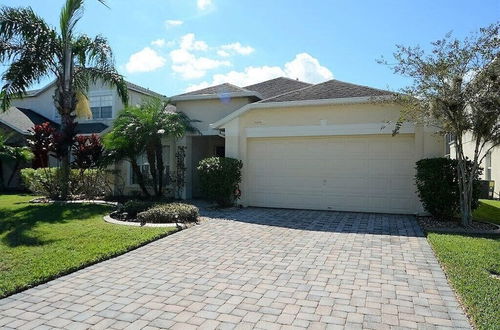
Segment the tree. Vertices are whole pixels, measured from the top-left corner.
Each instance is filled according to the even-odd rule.
[[[0,12],[0,61],[8,63],[7,69],[2,76],[4,83],[0,92],[1,108],[4,112],[9,106],[12,98],[22,98],[28,88],[45,77],[55,77],[56,91],[54,97],[55,106],[61,116],[60,140],[62,144],[60,149],[61,163],[61,174],[67,184],[63,188],[62,198],[66,199],[68,195],[70,164],[69,160],[76,113],[87,100],[86,95],[90,84],[100,81],[116,87],[118,94],[125,104],[128,100],[126,84],[114,66],[113,54],[107,40],[101,36],[91,38],[86,35],[78,35],[75,30],[76,25],[83,15],[83,8],[84,0],[67,0],[61,11],[59,31],[49,25],[30,8],[21,8],[1,7]],[[104,0],[98,1],[105,4]]]
[[[74,143],[72,147],[73,163],[74,166],[81,171],[88,169],[97,167],[101,159],[103,152],[103,146],[100,138],[97,134],[93,134],[89,136],[77,136]]]
[[[168,101],[157,98],[150,98],[140,106],[125,108],[118,116],[113,124],[112,131],[105,136],[104,141],[105,148],[113,155],[115,160],[125,159],[131,163],[132,170],[144,195],[149,196],[151,195],[147,188],[146,176],[150,177],[154,195],[162,196],[164,192],[165,174],[165,168],[163,158],[163,139],[168,138],[181,138],[186,132],[195,133],[200,133],[192,124],[195,120],[191,120],[188,116],[181,112],[168,111]],[[143,173],[137,162],[137,157],[142,154],[146,155],[149,165],[149,173]]]
[[[13,161],[14,163],[11,174],[8,179],[7,186],[9,186],[22,163],[24,163],[32,160],[34,156],[28,147],[14,146],[9,144],[10,135],[0,132],[0,188],[4,189],[5,186],[4,181],[3,165],[3,161]]]
[[[461,221],[464,226],[472,224],[472,211],[471,207],[474,179],[480,169],[480,165],[487,153],[500,144],[500,40],[499,36],[500,24],[497,22],[461,40],[456,39],[449,33],[442,39],[432,43],[431,51],[428,55],[420,46],[410,47],[398,45],[394,57],[397,63],[391,65],[395,73],[408,77],[413,80],[412,84],[404,88],[395,96],[395,100],[404,106],[396,127],[395,134],[404,121],[410,121],[439,128],[442,133],[450,134],[455,137],[455,155],[458,162],[458,170]],[[471,136],[474,143],[474,149],[471,160],[473,165],[467,168],[467,156],[464,150],[464,140],[465,136]],[[380,63],[389,64],[383,58]]]

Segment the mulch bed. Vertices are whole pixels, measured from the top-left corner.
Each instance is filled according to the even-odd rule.
[[[471,225],[465,227],[461,225],[460,220],[446,220],[436,219],[432,217],[418,217],[418,221],[421,227],[426,231],[441,232],[452,233],[491,234],[500,234],[500,226],[490,223],[474,221]]]

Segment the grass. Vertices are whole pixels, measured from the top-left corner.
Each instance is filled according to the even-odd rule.
[[[104,222],[102,217],[111,210],[109,206],[95,205],[55,205],[29,204],[28,202],[34,196],[24,195],[1,195],[0,203],[0,298],[5,296],[97,262],[125,252],[175,231],[173,228],[143,228],[117,225]]]
[[[473,216],[475,220],[480,220],[494,223],[500,225],[500,201],[488,200],[480,200],[480,204],[478,208],[473,212]]]
[[[492,273],[500,274],[500,239],[476,237],[460,235],[429,233],[428,238],[452,285],[466,308],[468,314],[478,329],[500,329],[500,278],[493,278]]]

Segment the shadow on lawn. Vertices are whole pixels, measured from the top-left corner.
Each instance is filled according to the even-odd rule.
[[[35,227],[43,223],[64,223],[71,221],[85,220],[89,218],[103,213],[105,207],[97,205],[59,205],[55,204],[45,205],[36,205],[28,204],[24,207],[11,209],[0,208],[0,235],[7,233],[2,239],[3,243],[11,247],[24,246],[37,246],[47,244],[53,241],[44,239],[32,231]]]

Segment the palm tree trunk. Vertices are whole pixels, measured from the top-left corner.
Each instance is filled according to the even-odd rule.
[[[21,161],[17,160],[16,161],[13,168],[11,175],[10,175],[7,183],[7,187],[9,187],[15,175],[18,170],[20,165],[20,162]]]
[[[61,120],[62,118],[61,131],[63,135],[66,134],[68,125],[70,125],[72,121],[71,114],[73,107],[74,100],[72,100],[71,85],[71,81],[73,65],[72,50],[70,40],[66,40],[64,47],[64,65],[63,72],[64,76],[62,97],[59,94],[59,99],[62,103]],[[61,176],[62,182],[61,199],[64,200],[68,199],[69,191],[70,167],[70,161],[69,150],[70,146],[65,143],[68,140],[64,136],[62,146],[63,152],[61,162]]]
[[[148,160],[150,173],[151,175],[154,192],[155,195],[158,196],[158,178],[156,168],[156,163],[154,146],[150,144],[150,145],[146,146],[146,155]]]
[[[144,177],[137,162],[133,157],[130,161],[132,169],[132,170],[137,179],[138,184],[141,189],[143,193],[146,197],[150,197],[150,194],[145,184]]]
[[[161,196],[163,193],[163,176],[164,170],[163,155],[163,151],[162,147],[161,140],[158,140],[155,144],[156,162],[157,166],[158,180],[158,195],[156,196]]]

